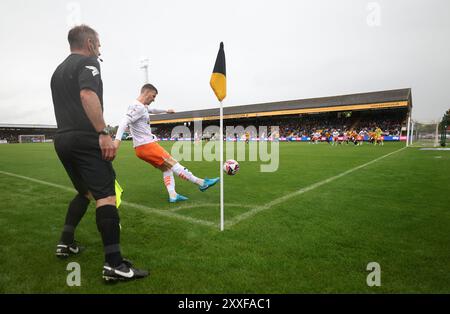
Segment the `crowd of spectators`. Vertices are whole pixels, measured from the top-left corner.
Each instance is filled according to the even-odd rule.
[[[258,133],[258,126],[267,126],[269,135],[270,135],[270,126],[279,126],[279,137],[294,137],[309,136],[313,133],[319,132],[324,134],[335,130],[343,133],[352,130],[358,133],[361,131],[367,132],[371,132],[378,128],[382,129],[383,135],[400,136],[402,127],[405,122],[405,114],[385,111],[381,111],[375,114],[373,113],[359,113],[347,115],[340,113],[331,113],[303,115],[294,117],[289,116],[250,119],[242,120],[224,120],[224,133],[225,135],[227,125],[235,127],[239,125],[245,128],[249,126],[255,126]],[[172,131],[177,124],[160,124],[152,127],[154,134],[161,138],[169,138],[173,136]],[[211,125],[217,125],[217,122],[203,121],[202,126],[203,130]],[[194,122],[184,124],[190,131],[193,137],[194,131]],[[182,135],[175,134],[175,138]],[[257,136],[257,134],[250,134],[250,136]]]
[[[19,143],[19,136],[22,134],[33,134],[33,132],[31,131],[22,132],[15,130],[14,131],[10,130],[0,130],[0,141],[7,141],[7,143]],[[54,132],[45,134],[45,132],[40,132],[39,135],[44,134],[45,136],[45,140],[53,140],[55,135],[55,133]],[[40,139],[40,137],[36,137],[36,141]],[[29,138],[32,140],[32,137]]]
[[[381,129],[384,135],[397,136],[401,134],[402,127],[405,123],[406,113],[399,111],[380,110],[376,112],[366,112],[340,113],[332,112],[316,114],[289,116],[261,117],[257,118],[237,119],[224,119],[224,133],[225,135],[227,126],[241,126],[244,128],[251,126],[256,126],[256,132],[251,132],[250,137],[261,136],[270,136],[271,126],[279,126],[279,137],[293,137],[310,136],[314,133],[320,133],[324,134],[328,132],[337,131],[342,133],[353,130],[359,133],[360,131],[369,132],[373,131],[377,128]],[[182,137],[182,134],[173,134],[173,128],[182,124],[159,124],[157,125],[152,125],[152,130],[155,135],[160,138]],[[0,140],[5,140],[9,143],[18,143],[20,134],[25,131],[13,130],[0,130]],[[192,138],[196,137],[193,122],[188,122],[183,124],[189,129]],[[203,131],[209,126],[218,124],[217,121],[202,121],[202,127]],[[259,126],[267,126],[267,134],[258,134],[259,130]],[[45,135],[47,140],[53,139],[55,132],[50,132]],[[215,134],[202,134],[203,138],[210,138]]]
[[[0,140],[5,140],[9,143],[18,143],[18,135],[13,134],[8,132],[2,131],[0,131]]]

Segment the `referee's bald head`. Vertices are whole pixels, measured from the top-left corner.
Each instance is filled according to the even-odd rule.
[[[98,39],[98,33],[92,28],[87,25],[83,24],[82,25],[76,26],[71,29],[68,34],[68,39],[71,51],[72,50],[78,49],[82,49],[86,46],[85,45],[87,39],[91,39],[91,41],[95,43]]]

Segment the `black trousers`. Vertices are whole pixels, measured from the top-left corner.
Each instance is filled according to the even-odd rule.
[[[74,187],[81,195],[86,195],[89,190],[96,200],[115,195],[115,173],[111,162],[102,159],[102,155],[99,143],[99,138],[96,133],[83,131],[69,131],[71,132],[60,133],[56,135],[54,143],[55,149],[57,154],[72,182]]]

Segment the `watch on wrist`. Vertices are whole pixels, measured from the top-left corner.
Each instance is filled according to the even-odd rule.
[[[107,128],[102,129],[100,132],[97,133],[100,135],[109,135],[109,132]]]

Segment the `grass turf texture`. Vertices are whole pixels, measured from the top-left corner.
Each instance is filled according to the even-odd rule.
[[[123,197],[125,201],[168,212],[178,206],[173,214],[212,222],[215,226],[206,226],[125,205],[120,208],[123,229],[121,234],[123,254],[139,266],[151,270],[151,276],[147,279],[115,285],[105,285],[100,277],[103,258],[101,239],[95,225],[95,210],[92,204],[77,230],[76,237],[87,249],[79,256],[62,262],[53,255],[63,223],[67,206],[75,193],[0,173],[0,293],[324,293],[450,293],[450,196],[448,179],[450,175],[450,151],[421,151],[416,148],[405,149],[305,193],[292,197],[227,228],[224,232],[219,232],[219,185],[203,193],[187,182],[177,179],[177,192],[189,197],[190,201],[179,204],[169,204],[161,173],[135,157],[130,142],[123,144],[114,165],[120,182],[125,191]],[[225,216],[227,222],[254,208],[397,150],[405,144],[388,142],[382,147],[367,145],[357,147],[344,145],[333,147],[326,144],[280,143],[280,167],[276,173],[260,173],[258,162],[240,162],[240,172],[234,177],[225,177]],[[70,182],[58,160],[51,143],[0,145],[0,170],[69,187]],[[212,177],[218,175],[218,162],[182,162],[197,175]],[[67,287],[66,282],[66,266],[71,260],[81,264],[81,287]],[[367,287],[367,264],[374,261],[381,265],[381,287]],[[169,152],[172,143],[162,143]]]

